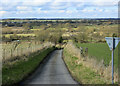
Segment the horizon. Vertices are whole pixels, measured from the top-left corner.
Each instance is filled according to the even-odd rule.
[[[57,20],[55,19],[60,20],[69,19],[67,20],[71,19],[69,20],[74,19],[72,20],[76,19],[74,20],[85,19],[120,19],[120,18],[3,18],[0,20],[8,20],[6,19],[14,20],[12,19],[21,20],[26,20],[24,19],[28,20],[26,19],[30,20],[28,19],[33,20],[55,20],[53,19]]]

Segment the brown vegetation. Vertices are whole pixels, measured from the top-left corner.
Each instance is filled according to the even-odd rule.
[[[90,56],[86,57],[88,56],[83,56],[80,51],[81,50],[76,47],[75,46],[72,42],[69,42],[65,47],[66,51],[75,57],[76,57],[80,58],[76,61],[77,64],[81,64],[81,62],[84,66],[92,69],[97,73],[101,75],[102,78],[103,76],[106,80],[108,82],[112,80],[111,77],[112,79],[111,67],[112,69],[111,65],[110,65],[106,67],[103,62],[104,61],[99,62],[94,59],[90,58],[88,57]],[[114,76],[114,81],[117,82],[118,82],[118,71],[115,71]]]
[[[47,42],[42,44],[39,42],[34,42],[36,41],[32,42],[16,42],[18,41],[7,44],[3,43],[5,44],[1,44],[4,46],[2,48],[3,62],[4,63],[9,60],[14,60],[12,59],[16,60],[14,59],[19,59],[25,56],[28,56],[32,53],[34,53],[38,51],[39,50],[43,50],[41,49],[47,48],[51,46],[53,46],[53,44],[49,42],[50,43]]]

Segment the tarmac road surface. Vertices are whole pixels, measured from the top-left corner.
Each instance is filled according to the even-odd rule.
[[[74,81],[67,69],[65,65],[63,60],[62,59],[62,50],[56,50],[54,51],[48,56],[47,57],[34,73],[23,82],[21,83],[24,84],[79,84],[75,81]]]

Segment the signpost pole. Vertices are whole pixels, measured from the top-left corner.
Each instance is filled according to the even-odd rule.
[[[114,36],[112,39],[113,44],[112,49],[112,84],[114,84]]]
[[[112,49],[112,84],[114,84],[114,49]]]
[[[114,84],[114,50],[117,46],[120,40],[120,38],[118,37],[105,37],[106,40],[109,47],[112,52],[112,84]]]

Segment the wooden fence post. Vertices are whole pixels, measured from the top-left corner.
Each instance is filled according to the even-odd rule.
[[[84,48],[80,47],[80,56],[83,57],[83,49]]]
[[[21,48],[21,56],[22,54],[22,46]]]
[[[12,53],[13,53],[12,50],[11,48],[11,57],[11,59],[13,54]]]
[[[85,53],[87,59],[88,56],[88,48],[85,48]]]
[[[17,56],[19,56],[18,53],[19,55],[18,51],[18,47],[17,50]]]
[[[5,53],[5,49],[3,49],[3,62],[5,59],[5,55],[6,57]]]

